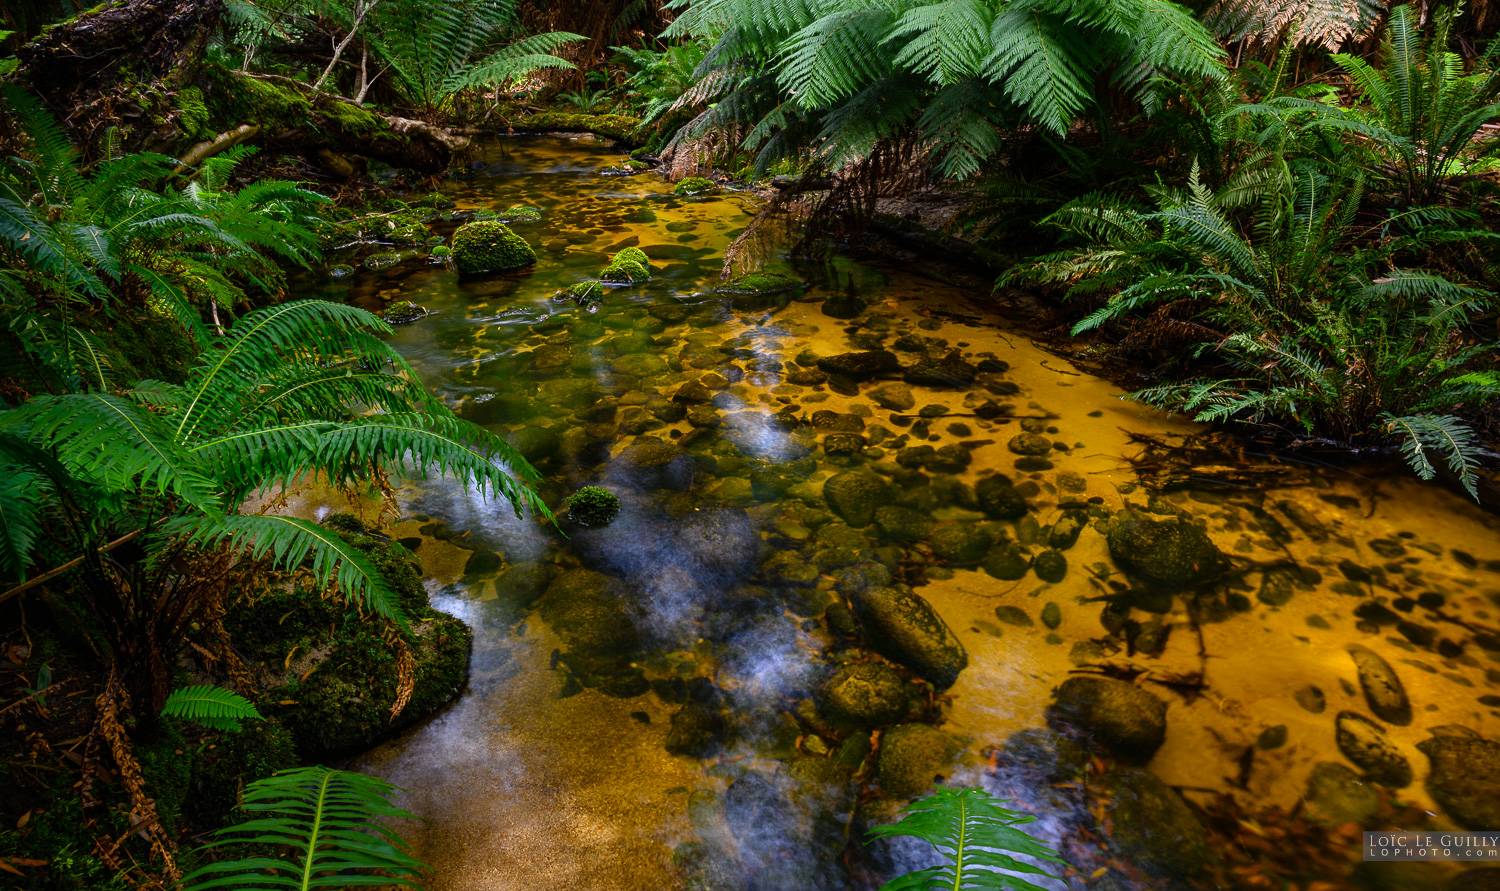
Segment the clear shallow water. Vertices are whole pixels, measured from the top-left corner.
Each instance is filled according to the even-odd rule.
[[[438,605],[474,625],[473,680],[451,708],[358,761],[409,790],[406,805],[431,821],[410,831],[419,854],[436,867],[433,889],[842,888],[878,884],[889,855],[842,852],[867,822],[887,822],[899,799],[880,795],[881,747],[862,761],[858,737],[827,728],[810,700],[839,663],[867,659],[825,617],[861,566],[882,562],[935,608],[967,652],[968,665],[942,697],[929,697],[907,717],[940,725],[962,752],[932,773],[1014,796],[1075,865],[1074,887],[1149,887],[1163,880],[1159,847],[1206,851],[1190,886],[1446,887],[1455,865],[1363,869],[1348,817],[1371,830],[1454,825],[1427,787],[1430,759],[1415,746],[1437,732],[1500,738],[1500,666],[1495,649],[1500,604],[1500,526],[1491,515],[1433,486],[1327,470],[1293,487],[1145,489],[1126,458],[1141,451],[1129,434],[1188,434],[1196,428],[1115,398],[1117,389],[1040,350],[984,307],[986,297],[899,269],[841,259],[791,271],[810,286],[781,308],[747,307],[714,293],[722,251],[754,210],[741,195],[677,200],[656,177],[599,177],[620,155],[588,141],[535,138],[489,144],[472,175],[444,189],[464,208],[540,207],[543,221],[513,226],[539,249],[534,271],[467,282],[418,258],[386,272],[309,285],[307,293],[376,308],[409,299],[433,312],[392,337],[431,390],[465,416],[499,433],[546,427],[538,461],[552,505],[578,485],[601,482],[625,497],[625,513],[605,532],[564,540],[551,527],[443,481],[409,484],[392,535],[416,548]],[[1145,794],[1105,757],[1059,778],[1007,738],[1041,726],[1059,683],[1107,669],[1165,702],[1166,738],[1145,767],[1200,810],[1182,835],[1161,814],[1155,840],[1132,837],[1130,799]],[[931,537],[915,543],[878,523],[850,533],[823,498],[827,478],[860,467],[891,481],[884,500],[924,515],[937,529],[960,526],[1039,552],[1069,508],[1089,514],[1059,581],[1007,580],[935,559]],[[1196,589],[1149,596],[1114,563],[1103,529],[1130,503],[1165,515],[1175,509],[1205,523],[1229,570]],[[514,567],[576,570],[582,562],[624,582],[635,646],[627,654],[575,659],[580,634],[554,586],[535,610],[517,603]],[[855,386],[813,382],[813,356],[892,348],[904,366],[954,350],[982,371],[964,387],[910,385],[911,407],[890,409],[871,395],[900,372]],[[1339,714],[1362,714],[1415,775],[1402,789],[1365,782],[1335,739]],[[654,261],[651,282],[613,291],[595,313],[551,298],[558,287],[594,277],[614,250],[640,245]],[[1372,716],[1350,644],[1375,652],[1400,679],[1413,715],[1406,725]],[[722,747],[702,757],[667,752],[672,722],[685,700],[705,702],[726,724]],[[680,488],[645,488],[625,449],[650,437],[686,443],[693,480],[652,474]],[[1008,475],[1031,507],[1020,520],[991,521],[964,491],[995,471]],[[970,460],[915,473],[895,460],[917,443],[959,447]],[[849,456],[827,453],[840,427],[855,428],[876,450]],[[1029,462],[1009,445],[1023,430],[1064,446]],[[683,383],[703,379],[715,403],[671,403]],[[826,409],[822,427],[773,421],[779,411],[806,420]],[[1292,566],[1303,584],[1264,582]],[[1315,768],[1326,781],[1308,798]]]

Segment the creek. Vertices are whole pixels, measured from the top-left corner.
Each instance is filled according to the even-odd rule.
[[[1119,398],[1120,389],[1044,351],[991,309],[991,295],[871,260],[769,265],[807,283],[769,302],[716,293],[723,251],[756,209],[744,194],[680,198],[657,176],[601,177],[621,154],[594,140],[521,137],[486,143],[469,173],[444,187],[462,210],[534,205],[542,220],[512,226],[538,250],[535,269],[469,281],[419,255],[383,271],[307,281],[301,293],[377,309],[407,299],[431,312],[391,337],[431,391],[465,417],[509,437],[536,462],[551,506],[583,484],[603,484],[624,500],[622,515],[603,530],[558,529],[445,480],[408,480],[390,534],[415,551],[435,604],[473,626],[472,680],[452,706],[354,762],[408,789],[400,803],[429,820],[408,830],[418,854],[435,867],[434,890],[843,889],[921,862],[915,848],[863,848],[858,838],[933,779],[988,787],[1040,816],[1034,827],[1099,888],[1151,887],[1161,877],[1214,886],[1214,875],[1295,877],[1343,888],[1352,869],[1366,887],[1443,887],[1460,864],[1362,865],[1356,830],[1470,825],[1500,810],[1500,582],[1500,522],[1448,491],[1410,479],[1256,459],[1266,482],[1216,486],[1211,472],[1154,490],[1137,473],[1138,438],[1192,435],[1199,428]],[[649,282],[614,289],[593,308],[553,299],[559,288],[595,277],[615,250],[638,245],[655,267]],[[894,628],[861,598],[906,583],[952,631]],[[1050,718],[1100,742],[1098,758],[1047,728]],[[314,516],[337,504],[306,494],[295,508]],[[968,663],[943,690],[957,640]]]

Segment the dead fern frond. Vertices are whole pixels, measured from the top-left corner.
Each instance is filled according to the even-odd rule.
[[[408,643],[397,629],[391,628],[388,632],[388,641],[395,651],[397,663],[397,693],[390,711],[390,720],[394,722],[409,702],[416,685],[416,664]]]
[[[1365,38],[1374,32],[1387,6],[1386,0],[1220,0],[1206,13],[1205,22],[1228,40],[1245,40],[1255,45],[1270,46],[1289,39],[1297,46],[1316,45],[1335,53],[1347,43]]]

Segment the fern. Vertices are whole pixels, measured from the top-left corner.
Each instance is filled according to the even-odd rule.
[[[1042,891],[1041,887],[1019,877],[1015,873],[1054,879],[1053,875],[1033,863],[1017,859],[1013,854],[1048,863],[1064,864],[1051,849],[1017,827],[1033,822],[1036,818],[1003,808],[1003,801],[979,789],[956,790],[939,786],[933,794],[909,804],[901,821],[895,825],[874,827],[869,833],[872,839],[906,836],[927,841],[944,860],[944,864],[920,870],[893,879],[883,885],[881,891],[947,891],[951,889],[1013,889],[1017,891]]]
[[[254,718],[259,720],[262,716],[250,701],[231,691],[209,685],[183,687],[169,694],[161,713],[163,716],[178,717],[192,720],[210,729],[221,730],[238,730],[242,719]]]
[[[286,859],[258,856],[210,863],[183,877],[184,891],[206,891],[211,888],[232,887],[248,891],[341,889],[357,885],[390,885],[418,889],[414,880],[427,870],[387,821],[417,817],[389,802],[397,788],[379,778],[322,767],[288,770],[246,785],[240,806],[256,818],[218,831],[205,851],[229,845],[284,846],[291,852]]]
[[[1459,418],[1449,415],[1413,415],[1398,417],[1387,414],[1384,418],[1388,430],[1397,440],[1408,462],[1422,479],[1431,480],[1437,472],[1427,454],[1429,448],[1445,457],[1448,466],[1472,498],[1478,500],[1477,490],[1479,459],[1483,453],[1476,440],[1473,430]]]

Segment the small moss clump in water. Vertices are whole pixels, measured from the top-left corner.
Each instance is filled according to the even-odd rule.
[[[499,215],[504,222],[535,222],[541,220],[541,214],[539,208],[521,205],[517,205],[509,208]]]
[[[403,324],[418,320],[428,314],[424,308],[409,301],[401,301],[393,304],[380,313],[382,319],[391,324]]]
[[[429,255],[432,260],[439,261],[445,261],[451,257],[452,249],[446,245],[439,245],[432,248]]]
[[[453,208],[456,204],[453,200],[438,192],[433,192],[408,202],[411,206],[439,210],[445,210]]]
[[[460,274],[479,274],[510,271],[532,265],[536,262],[536,254],[528,243],[501,222],[472,222],[460,227],[452,238],[452,258]]]
[[[353,266],[346,264],[337,264],[329,268],[329,274],[331,278],[338,279],[345,278],[353,274],[355,270]]]
[[[605,290],[599,280],[592,280],[574,284],[566,287],[557,292],[554,299],[570,299],[580,304],[592,303],[602,301]]]
[[[594,486],[584,486],[567,499],[568,519],[575,524],[588,528],[598,528],[608,525],[620,512],[620,502],[617,496],[600,487]]]
[[[718,185],[704,177],[688,177],[678,182],[672,191],[674,195],[683,196],[718,191]]]
[[[649,258],[638,248],[630,247],[622,250],[615,254],[610,263],[601,274],[601,280],[614,283],[633,283],[643,281],[650,277],[650,269]]]
[[[402,258],[399,253],[390,251],[382,251],[370,255],[363,260],[363,265],[368,269],[380,270],[388,268],[400,262]]]
[[[715,289],[720,292],[733,293],[765,294],[776,293],[802,287],[803,283],[798,279],[777,273],[756,272],[738,277]]]

